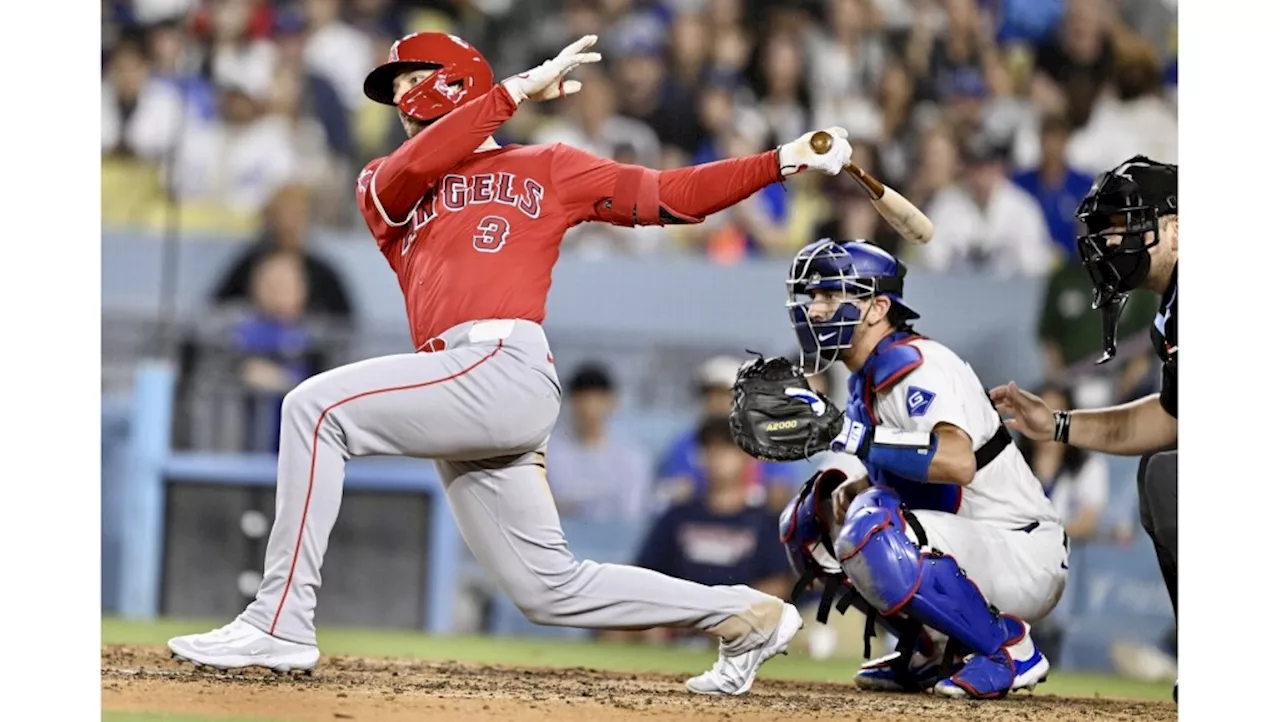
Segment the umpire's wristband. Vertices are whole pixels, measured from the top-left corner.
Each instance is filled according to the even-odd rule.
[[[1065,444],[1069,444],[1069,433],[1071,416],[1069,411],[1059,410],[1054,412],[1054,441]]]

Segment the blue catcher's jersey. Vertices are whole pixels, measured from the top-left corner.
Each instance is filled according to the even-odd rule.
[[[918,350],[906,344],[921,337],[913,333],[897,332],[887,337],[877,348],[859,372],[851,375],[848,380],[848,397],[846,412],[850,418],[872,428],[880,422],[874,415],[874,394],[886,390],[923,364],[923,358]],[[908,480],[870,464],[866,464],[868,475],[872,483],[893,489],[908,509],[932,510],[954,513],[958,512],[961,500],[961,487],[951,484],[929,484]]]

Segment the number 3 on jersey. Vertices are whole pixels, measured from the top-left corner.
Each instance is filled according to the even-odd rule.
[[[473,237],[473,247],[478,251],[488,253],[495,253],[499,251],[505,246],[510,230],[510,224],[505,218],[495,215],[484,216],[477,226],[476,233]]]

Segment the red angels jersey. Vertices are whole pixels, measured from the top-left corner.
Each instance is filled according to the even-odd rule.
[[[497,147],[476,151],[427,188],[407,218],[387,217],[374,191],[378,186],[377,171],[386,158],[375,159],[363,169],[356,184],[359,208],[381,251],[397,275],[403,293],[415,348],[421,348],[433,337],[462,322],[493,318],[523,319],[542,323],[553,270],[564,233],[579,223],[598,219],[597,206],[613,188],[617,164],[563,144]]]

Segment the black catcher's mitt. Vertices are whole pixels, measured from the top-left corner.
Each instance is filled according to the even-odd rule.
[[[737,445],[753,457],[771,461],[795,461],[827,449],[842,428],[843,412],[823,396],[811,389],[801,369],[785,357],[764,358],[757,353],[758,358],[740,366],[733,389],[730,428]]]

